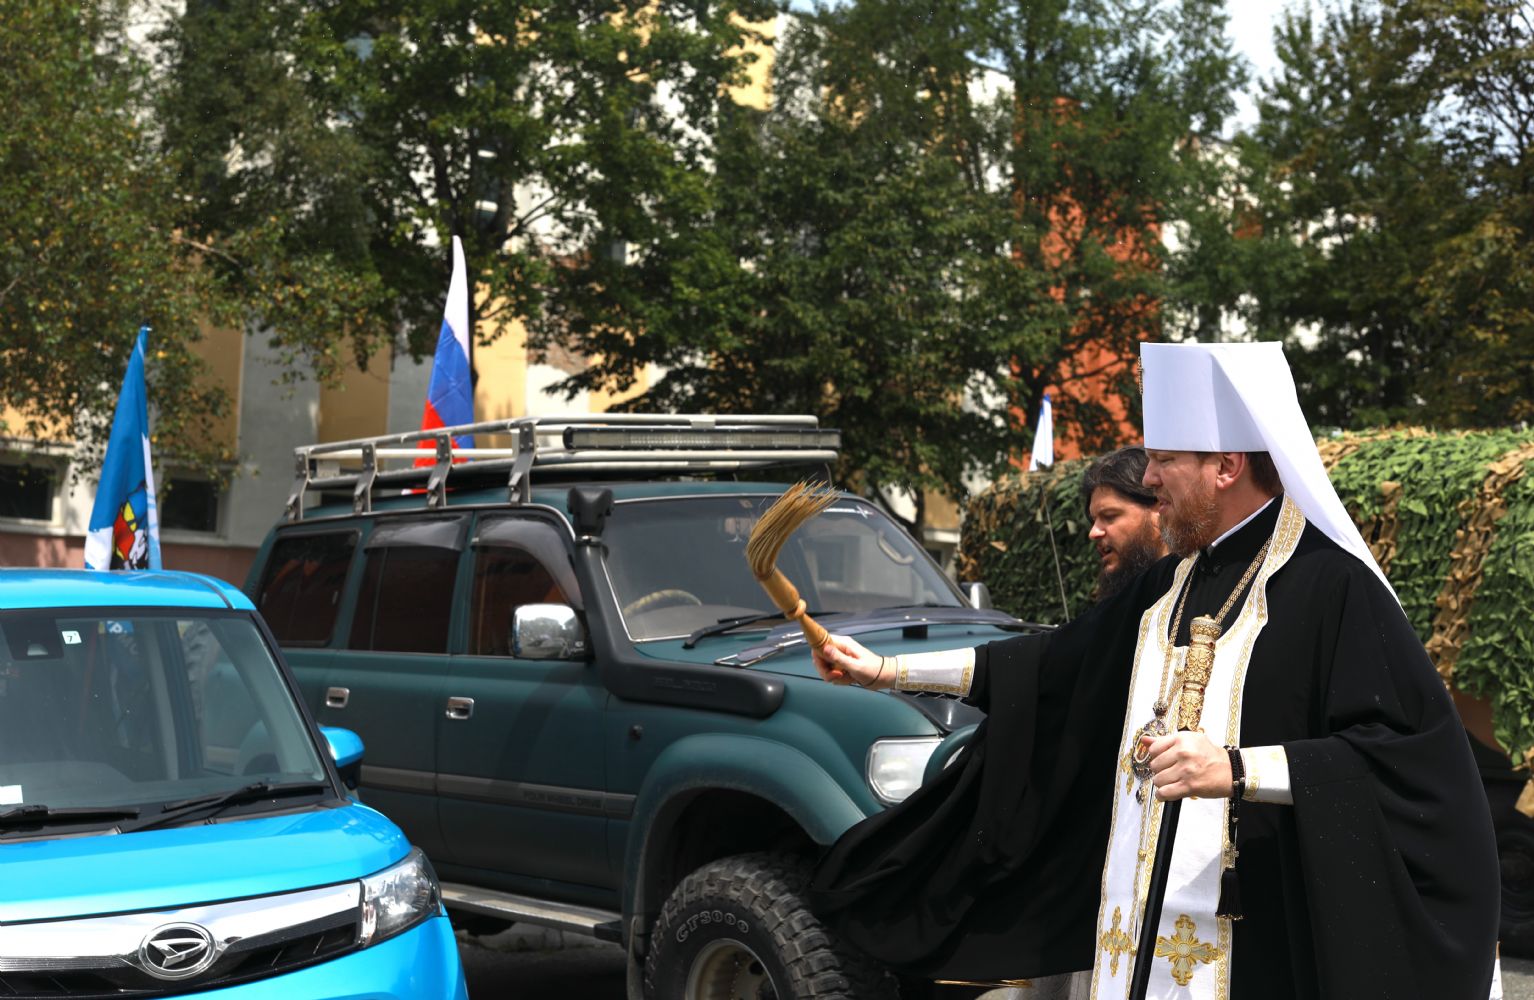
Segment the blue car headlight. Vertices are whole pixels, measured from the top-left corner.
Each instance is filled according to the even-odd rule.
[[[440,908],[440,890],[436,876],[425,856],[419,848],[412,848],[406,858],[391,867],[362,879],[362,909],[360,943],[365,947],[397,935],[436,914]]]

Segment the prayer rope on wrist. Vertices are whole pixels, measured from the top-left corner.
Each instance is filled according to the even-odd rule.
[[[879,672],[870,684],[866,685],[853,678],[850,672],[847,674],[852,685],[867,689],[871,689],[876,685],[881,682],[885,672],[886,663],[892,658],[885,656],[880,656]]]

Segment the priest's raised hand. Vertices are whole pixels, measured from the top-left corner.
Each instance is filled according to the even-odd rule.
[[[857,686],[875,690],[891,687],[894,681],[893,658],[879,656],[849,637],[832,634],[823,647],[812,649],[812,659],[822,679],[832,684]]]

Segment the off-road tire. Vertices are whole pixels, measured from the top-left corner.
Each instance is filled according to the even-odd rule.
[[[718,965],[719,959],[733,955],[756,963],[742,968],[742,978],[749,981],[765,976],[766,986],[750,1000],[885,1000],[898,992],[893,978],[871,960],[836,941],[808,907],[806,897],[810,866],[793,856],[759,853],[724,858],[699,868],[687,876],[668,898],[653,928],[645,968],[645,994],[648,1000],[689,1000],[730,994],[704,992],[696,982],[693,995],[688,995],[689,978]]]
[[[1525,958],[1534,957],[1534,821],[1508,809],[1505,823],[1497,825],[1496,834],[1501,875],[1500,926],[1499,940],[1502,955]]]

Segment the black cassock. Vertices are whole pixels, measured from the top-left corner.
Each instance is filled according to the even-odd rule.
[[[1484,999],[1488,995],[1498,922],[1499,871],[1489,810],[1463,727],[1419,640],[1393,597],[1370,569],[1309,524],[1292,557],[1268,582],[1269,619],[1253,646],[1242,702],[1241,744],[1285,747],[1294,805],[1241,803],[1237,871],[1243,919],[1234,924],[1232,1000],[1273,997]],[[845,939],[894,967],[931,978],[1014,979],[1090,969],[1120,738],[1140,617],[1170,587],[1177,560],[1168,557],[1114,597],[1052,633],[1000,641],[978,649],[971,700],[989,713],[963,758],[906,801],[853,827],[831,849],[815,875],[813,903]],[[1199,560],[1190,582],[1180,646],[1192,616],[1216,613],[1276,523],[1277,501]]]

